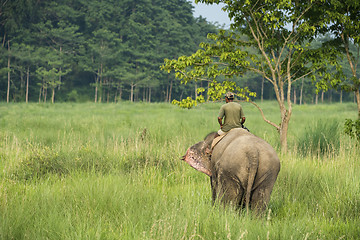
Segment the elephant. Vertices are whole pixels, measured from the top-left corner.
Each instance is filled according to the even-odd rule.
[[[214,138],[219,135],[215,132],[208,134],[203,141],[197,143],[189,148],[182,159],[194,168],[210,177],[213,204],[217,200],[225,206],[230,205],[238,209],[246,208],[247,212],[251,209],[260,214],[264,212],[268,206],[272,190],[280,169],[280,161],[276,152],[271,145],[264,140],[241,128],[235,128],[231,130],[212,148],[212,143]]]

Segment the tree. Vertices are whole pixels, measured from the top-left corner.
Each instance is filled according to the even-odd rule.
[[[21,76],[26,75],[25,90],[25,102],[28,103],[29,97],[30,76],[30,68],[36,58],[34,55],[35,55],[34,46],[28,44],[22,43],[18,44],[14,44],[13,48],[12,48],[15,60],[16,60],[20,74]],[[22,87],[20,89],[22,96],[23,92]],[[22,82],[21,85],[22,86]]]
[[[38,89],[36,83],[45,79],[34,72],[41,67],[48,71],[55,67],[57,73],[69,72],[64,78],[60,73],[58,81],[62,83],[55,89],[58,101],[69,100],[69,93],[73,100],[79,99],[86,100],[93,98],[93,92],[89,86],[96,86],[97,102],[102,98],[102,94],[106,92],[108,97],[115,93],[124,98],[139,100],[139,93],[143,93],[144,99],[155,101],[163,101],[166,95],[168,100],[182,92],[182,86],[173,82],[173,78],[159,69],[165,57],[175,58],[183,54],[189,54],[194,51],[200,42],[205,40],[206,35],[209,30],[216,32],[216,27],[202,19],[194,19],[191,4],[188,0],[141,0],[137,1],[129,0],[63,0],[59,1],[53,0],[44,1],[34,0],[13,0],[0,2],[0,34],[1,40],[0,53],[0,97],[3,101],[7,99],[17,101],[35,100]],[[57,55],[56,61],[50,65],[43,61],[49,55],[45,52],[52,52],[53,58]],[[29,79],[28,90],[28,99],[25,95],[26,79]],[[74,97],[77,93],[83,96]],[[46,55],[41,55],[41,50]]]
[[[6,96],[7,102],[9,102],[10,95],[11,73],[13,70],[11,64],[11,60],[14,56],[12,54],[10,46],[18,41],[24,38],[19,38],[22,32],[29,28],[31,21],[35,18],[37,11],[37,7],[40,1],[32,0],[14,0],[12,1],[2,1],[0,5],[0,35],[2,43],[0,47],[5,48],[8,50],[6,55],[7,59],[6,64],[7,62],[7,91]],[[0,70],[4,68],[0,66]]]
[[[185,83],[193,79],[211,81],[215,87],[220,85],[215,79],[219,76],[226,76],[230,82],[232,77],[241,75],[247,71],[251,71],[259,74],[272,84],[279,107],[281,122],[277,124],[270,121],[262,114],[265,121],[275,127],[279,133],[282,150],[287,152],[287,138],[288,128],[292,113],[292,104],[291,100],[292,86],[295,82],[311,74],[322,66],[322,60],[327,54],[320,49],[309,48],[311,41],[315,40],[315,31],[318,26],[323,26],[323,22],[307,21],[307,16],[315,14],[322,1],[301,0],[293,1],[269,0],[265,1],[251,0],[239,0],[235,1],[223,0],[198,0],[197,2],[210,4],[224,2],[224,9],[233,21],[230,32],[222,31],[218,34],[212,34],[208,36],[214,42],[201,44],[201,49],[189,57],[183,56],[176,60],[165,60],[164,70],[175,70],[177,76]],[[257,49],[257,54],[252,53],[249,48]]]
[[[360,119],[360,97],[359,90],[360,82],[358,68],[360,56],[360,25],[359,21],[360,15],[360,2],[351,0],[327,0],[319,12],[319,15],[326,24],[324,27],[319,30],[320,34],[324,32],[331,34],[331,38],[326,38],[323,44],[327,46],[329,51],[334,51],[334,55],[337,56],[337,60],[340,61],[345,56],[350,72],[349,76],[345,71],[341,71],[341,78],[320,79],[317,83],[320,88],[327,90],[327,87],[332,87],[336,88],[339,87],[343,90],[353,92],[356,97],[358,109],[358,115]],[[344,65],[342,69],[336,69],[338,71],[348,67]]]
[[[93,36],[88,42],[88,49],[90,50],[91,56],[87,61],[91,60],[91,63],[87,65],[90,66],[91,72],[96,73],[95,82],[95,102],[99,101],[100,103],[102,100],[102,90],[104,82],[106,76],[108,71],[118,62],[117,60],[120,48],[121,40],[117,34],[111,31],[106,28],[102,28],[93,32]],[[100,93],[98,96],[98,89]]]
[[[335,38],[325,43],[332,49],[334,49],[339,56],[344,54],[351,72],[349,75],[341,71],[343,78],[330,81],[327,79],[322,79],[322,81],[318,82],[318,85],[326,89],[328,85],[334,88],[339,88],[348,92],[353,92],[356,98],[358,114],[358,119],[354,121],[348,118],[345,122],[345,132],[351,136],[355,136],[360,142],[360,94],[359,90],[360,86],[359,62],[360,58],[360,25],[359,21],[360,15],[360,2],[352,0],[327,0],[325,6],[322,10],[322,16],[327,22],[327,26],[326,30],[330,32]]]
[[[50,87],[52,91],[52,103],[54,103],[55,99],[55,88],[59,86],[61,83],[58,79],[60,75],[58,71],[59,70],[54,68],[47,70],[41,66],[36,72],[43,80],[43,83],[42,88],[44,89],[48,89],[46,88]],[[44,99],[45,103],[46,101],[46,96]]]
[[[60,66],[64,66],[63,57],[59,56],[57,51],[54,49],[44,48],[36,53],[42,54],[42,61],[38,61],[40,62],[39,66],[36,71],[37,76],[41,79],[42,83],[41,84],[41,88],[45,94],[43,94],[44,100],[46,103],[47,89],[50,88],[52,93],[51,98],[52,103],[56,102],[55,101],[55,89],[62,85],[63,83],[61,80],[62,77],[68,74],[72,69],[68,66],[64,69]],[[39,100],[40,102],[40,97]]]

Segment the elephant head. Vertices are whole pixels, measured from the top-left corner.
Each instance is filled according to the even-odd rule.
[[[186,153],[183,157],[182,159],[195,169],[211,177],[212,175],[210,157],[211,159],[211,146],[213,139],[217,136],[216,132],[208,134],[205,138],[204,141],[199,142],[192,146],[188,148],[187,152]]]

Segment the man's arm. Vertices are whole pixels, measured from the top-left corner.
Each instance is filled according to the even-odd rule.
[[[240,115],[241,121],[240,119],[242,125],[243,124],[244,124],[246,119],[245,116],[244,112],[242,107],[240,105]]]
[[[220,128],[222,128],[223,124],[222,122],[222,118],[218,117],[218,123],[220,124]]]
[[[225,105],[221,106],[218,117],[218,122],[220,126],[221,129],[223,125],[222,119],[224,118],[225,115],[224,106]]]
[[[241,122],[241,124],[244,124],[246,119],[245,117],[242,117]]]

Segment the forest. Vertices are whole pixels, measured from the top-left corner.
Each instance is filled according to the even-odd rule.
[[[165,58],[174,58],[195,51],[201,41],[206,40],[207,33],[216,31],[217,27],[202,18],[194,18],[191,3],[184,0],[172,0],[162,1],[158,0],[126,1],[108,0],[104,1],[92,0],[67,0],[61,1],[18,0],[14,1],[2,1],[0,8],[1,55],[0,62],[0,101],[20,102],[35,101],[43,102],[50,101],[80,101],[111,102],[123,99],[134,101],[168,101],[174,97],[178,97],[184,90],[173,81],[173,77],[161,71],[159,67]]]
[[[0,34],[1,38],[0,71],[0,101],[13,102],[117,102],[121,100],[155,102],[169,102],[173,100],[196,95],[197,83],[183,85],[175,79],[174,74],[160,70],[165,58],[173,59],[196,52],[201,42],[211,41],[206,35],[218,32],[221,26],[208,22],[204,17],[194,18],[193,7],[187,0],[145,0],[137,1],[125,0],[121,1],[113,0],[100,1],[94,0],[64,0],[60,1],[50,0],[2,0],[0,8]],[[335,89],[317,94],[310,76],[294,84],[292,91],[292,100],[296,103],[305,103],[355,101],[354,94]],[[246,73],[233,79],[240,85],[248,87],[257,94],[258,99],[275,99],[272,87],[260,74]],[[324,40],[319,38],[312,44],[320,44]],[[350,68],[345,70],[350,74]]]

